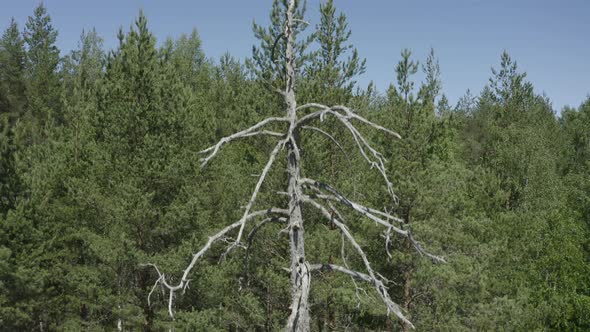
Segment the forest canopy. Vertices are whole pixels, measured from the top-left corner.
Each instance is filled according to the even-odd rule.
[[[469,91],[453,106],[444,93],[444,74],[433,48],[425,59],[416,59],[407,48],[391,59],[391,86],[384,92],[356,83],[368,64],[350,40],[352,28],[332,0],[322,2],[317,22],[306,22],[305,3],[274,0],[268,27],[253,23],[255,40],[251,57],[242,62],[228,53],[217,60],[206,55],[197,30],[158,42],[141,10],[130,28],[118,31],[118,47],[107,51],[96,30],[82,31],[78,48],[67,52],[56,47],[59,36],[43,3],[24,22],[10,21],[0,40],[0,331],[166,331],[282,331],[293,311],[293,236],[292,214],[296,208],[305,226],[305,258],[316,265],[309,291],[309,327],[314,331],[342,330],[407,331],[413,326],[419,331],[507,330],[512,331],[563,330],[590,331],[590,96],[580,105],[555,112],[548,96],[539,93],[507,51],[502,52],[482,92]],[[254,211],[278,214],[221,235],[198,261],[185,281],[181,276],[197,252],[221,230]],[[262,131],[233,136],[266,119],[280,119]],[[295,112],[318,121],[301,123],[306,132],[299,137]],[[184,286],[174,296],[162,281]],[[304,181],[306,192],[299,192],[292,179]],[[292,122],[285,136],[281,122]],[[339,268],[364,274],[338,273]],[[390,311],[399,307],[402,318]],[[297,159],[297,175],[291,172]],[[334,207],[341,202],[349,209]]]

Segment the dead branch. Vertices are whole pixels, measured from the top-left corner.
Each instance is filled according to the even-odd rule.
[[[269,131],[264,130],[259,132],[258,129],[272,122],[289,122],[289,119],[285,117],[271,117],[265,119],[258,123],[246,129],[226,137],[221,138],[216,144],[210,147],[199,152],[200,153],[209,153],[209,155],[201,160],[201,167],[203,167],[216,155],[223,145],[227,144],[236,139],[240,138],[244,138],[257,135],[268,135],[272,136],[283,137],[284,135],[280,133]]]
[[[391,256],[389,252],[390,236],[391,230],[407,238],[419,254],[427,257],[436,263],[446,263],[445,258],[428,253],[414,238],[410,230],[408,229],[400,229],[387,221],[390,220],[400,223],[400,226],[404,227],[403,219],[394,216],[386,212],[367,207],[350,200],[334,188],[324,183],[310,179],[305,178],[300,180],[300,183],[310,185],[314,188],[319,191],[323,190],[328,191],[331,195],[316,194],[315,196],[322,199],[339,202],[346,206],[347,206],[373,221],[387,228],[385,234],[386,240],[385,244],[386,246],[387,254]],[[387,218],[384,220],[380,217]]]
[[[333,195],[315,195],[319,198],[327,199],[341,203],[344,205],[349,207],[371,220],[375,221],[377,223],[402,235],[407,236],[407,231],[395,226],[389,222],[379,217],[381,216],[399,223],[403,222],[403,220],[394,216],[378,210],[367,207],[350,200],[341,194],[336,190],[330,186],[321,182],[306,178],[300,180],[300,183],[310,185],[314,188],[321,190],[325,190],[331,193]]]
[[[258,231],[265,225],[270,222],[288,222],[287,218],[281,217],[270,217],[272,218],[267,218],[263,220],[253,227],[249,234],[248,235],[247,240],[248,244],[246,248],[249,249],[251,246],[254,238]],[[284,210],[285,214],[287,214],[288,210]]]
[[[359,294],[359,290],[360,290],[366,295],[364,296],[369,296],[364,288],[359,287],[355,280],[355,278],[351,276],[351,280],[355,288],[355,295],[358,301],[357,304],[357,309],[360,307],[362,300]],[[344,234],[342,232],[341,243],[341,258],[345,267],[349,269],[351,269],[350,268],[347,261],[345,250],[346,239]],[[343,220],[343,218],[338,210],[330,203],[329,204],[330,208],[334,211],[335,211],[338,217],[342,220]]]
[[[320,121],[323,121],[323,117],[327,114],[335,116],[348,130],[351,134],[359,151],[363,157],[369,164],[373,168],[377,168],[382,177],[393,200],[398,201],[393,190],[393,185],[390,181],[386,173],[385,163],[385,159],[382,154],[372,147],[359,131],[349,120],[355,119],[378,130],[383,131],[396,137],[401,138],[398,134],[384,127],[374,123],[354,113],[348,108],[344,106],[338,106],[330,107],[320,104],[314,103],[310,103],[298,107],[302,110],[308,108],[320,108],[320,110],[309,114],[300,118],[297,125],[302,127],[308,122],[316,118],[320,118]]]
[[[302,126],[302,129],[307,129],[316,131],[322,134],[331,140],[341,151],[347,158],[348,156],[346,152],[342,146],[333,136],[329,134],[325,131],[319,128],[311,126]]]
[[[271,168],[277,156],[279,151],[283,148],[287,140],[280,140],[277,144],[273,150],[270,154],[269,159],[262,172],[249,200],[244,212],[241,222],[240,228],[234,244],[228,247],[224,255],[225,256],[238,245],[240,244],[241,238],[247,221],[246,216],[248,216],[251,209],[256,200],[258,194],[265,180],[267,175]]]
[[[354,112],[347,107],[339,105],[335,106],[329,107],[325,105],[317,103],[310,103],[299,106],[297,109],[298,111],[310,108],[319,108],[320,110],[306,115],[300,118],[298,122],[298,126],[303,126],[308,122],[314,119],[319,118],[323,121],[323,117],[327,114],[331,114],[337,116],[337,114],[349,120],[351,119],[355,119],[369,126],[392,135],[397,138],[401,140],[401,136],[397,133],[389,129],[370,121]],[[339,113],[335,111],[343,111],[344,114]]]
[[[371,283],[373,283],[373,279],[369,275],[356,271],[352,270],[348,268],[333,264],[311,264],[309,269],[313,272],[318,271],[334,271],[341,272],[350,276],[356,279]]]
[[[245,271],[246,277],[248,274],[249,266],[249,262],[250,252],[254,238],[257,233],[262,227],[270,222],[281,222],[285,223],[289,221],[284,217],[271,217],[264,219],[254,226],[250,232],[247,237],[247,242],[245,258],[245,264],[244,262],[246,273]],[[289,212],[286,210],[283,211],[287,214]]]
[[[442,257],[430,254],[424,249],[423,248],[419,242],[414,239],[412,233],[408,231],[408,238],[410,242],[414,247],[417,252],[429,258],[435,263],[446,263],[446,260]]]
[[[333,106],[332,109],[337,110],[341,110],[345,112],[347,116],[347,117],[358,120],[364,123],[365,124],[394,136],[399,139],[401,139],[401,136],[397,133],[389,129],[370,121],[365,118],[360,116],[345,106],[337,105],[339,106]]]
[[[172,308],[174,296],[175,292],[181,289],[185,289],[190,281],[188,276],[195,266],[198,261],[212,246],[216,242],[225,238],[226,234],[243,224],[243,220],[249,220],[259,216],[270,214],[288,214],[288,211],[284,209],[275,208],[271,208],[266,210],[260,210],[246,215],[239,220],[229,225],[214,235],[209,237],[207,242],[193,257],[190,263],[184,271],[180,280],[177,285],[170,285],[167,280],[165,274],[161,272],[157,266],[154,263],[142,264],[144,266],[150,266],[154,268],[158,275],[157,282],[170,292],[168,306],[170,318],[174,319],[174,316]],[[154,288],[151,289],[150,296],[152,293]]]
[[[323,216],[335,224],[340,229],[342,233],[355,250],[362,260],[370,281],[386,306],[389,314],[391,311],[400,319],[410,326],[414,327],[410,321],[404,316],[399,305],[392,301],[386,287],[381,280],[377,279],[369,261],[364,251],[349,231],[346,225],[335,217],[323,206],[307,196],[303,196],[302,198],[304,202],[309,204],[319,210]]]

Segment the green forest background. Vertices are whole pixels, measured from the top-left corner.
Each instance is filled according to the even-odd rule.
[[[272,88],[283,86],[282,68],[271,57],[281,59],[281,45],[272,49],[284,26],[284,2],[274,1],[268,28],[254,24],[253,33],[259,41],[251,57],[242,63],[228,54],[213,60],[203,52],[197,31],[157,43],[142,13],[128,29],[118,32],[119,47],[107,52],[95,31],[83,31],[78,48],[62,57],[56,45],[57,34],[43,5],[38,6],[22,27],[12,20],[2,35],[0,49],[0,331],[159,331],[167,329],[205,331],[269,331],[282,329],[289,314],[290,294],[288,241],[277,224],[260,229],[245,261],[245,250],[236,250],[220,263],[225,246],[219,244],[195,267],[188,291],[174,300],[175,321],[167,315],[167,299],[157,287],[148,304],[148,294],[159,276],[143,263],[156,263],[168,278],[176,279],[208,236],[239,218],[272,146],[266,137],[253,137],[232,143],[204,168],[200,167],[198,151],[266,117],[284,115],[283,99]],[[353,232],[380,274],[390,279],[389,292],[419,331],[586,331],[590,330],[590,98],[577,108],[566,108],[556,115],[547,96],[539,94],[505,51],[481,94],[466,93],[453,107],[442,91],[440,68],[434,51],[425,59],[414,59],[409,50],[402,50],[386,94],[377,93],[373,85],[359,88],[354,79],[366,69],[362,53],[350,45],[347,19],[328,1],[320,7],[321,21],[312,23],[299,38],[297,98],[300,104],[313,101],[329,105],[346,105],[375,122],[400,133],[402,141],[361,127],[362,131],[387,159],[386,168],[400,202],[393,204],[380,177],[355,150],[354,142],[337,122],[327,117],[321,124],[324,131],[333,133],[344,151],[323,135],[311,133],[303,138],[303,172],[333,185],[366,205],[391,210],[413,229],[417,239],[432,253],[446,257],[447,264],[434,264],[411,249],[402,238],[393,239],[393,256],[387,255],[382,234],[371,222],[353,214],[346,214]],[[313,275],[311,304],[312,330],[403,330],[403,325],[386,315],[386,309],[372,290],[342,274],[322,273]],[[341,234],[311,211],[304,211],[307,255],[313,261],[342,263],[342,249],[350,266],[363,267],[352,251],[341,248]],[[284,155],[260,194],[259,202],[286,204],[276,192],[285,185]],[[416,82],[416,72],[424,71],[424,82]]]

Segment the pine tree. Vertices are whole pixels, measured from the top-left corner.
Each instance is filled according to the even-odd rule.
[[[5,31],[0,42],[0,114],[9,114],[12,124],[22,113],[26,104],[26,90],[24,77],[25,63],[25,56],[24,43],[18,28],[17,22],[12,18],[8,28]]]
[[[411,57],[411,52],[405,48],[401,53],[401,59],[396,66],[397,87],[391,86],[387,95],[387,101],[376,115],[387,127],[399,128],[402,141],[381,141],[387,152],[383,155],[388,159],[387,170],[392,176],[399,199],[399,204],[390,203],[388,208],[393,210],[403,219],[406,226],[418,229],[423,232],[438,227],[433,225],[424,202],[433,199],[429,195],[436,172],[440,170],[443,163],[449,159],[448,146],[449,134],[445,130],[445,119],[436,118],[434,101],[440,90],[440,80],[437,62],[432,51],[423,69],[427,80],[415,94],[413,76],[418,71],[419,65]],[[396,248],[401,249],[400,253],[393,254],[384,266],[387,270],[387,274],[400,283],[392,291],[404,309],[412,315],[416,313],[414,297],[416,292],[416,274],[421,278],[417,270],[419,261],[414,257],[411,242],[404,239]],[[402,329],[407,330],[411,326],[402,323]],[[452,173],[444,175],[452,178]],[[418,318],[417,324],[421,324]]]
[[[59,55],[59,50],[55,44],[58,34],[51,24],[51,19],[42,3],[35,8],[33,15],[29,17],[25,26],[24,35],[24,40],[27,48],[26,55],[26,74],[28,81],[28,114],[37,121],[41,131],[46,125],[50,125],[54,122],[61,123],[63,119],[61,114],[60,95],[60,81],[58,73]]]
[[[567,205],[567,189],[559,176],[557,159],[560,149],[561,134],[549,102],[546,98],[535,94],[531,83],[524,81],[525,74],[519,72],[515,62],[505,52],[501,58],[501,68],[493,71],[490,86],[481,93],[478,105],[468,121],[475,129],[467,137],[470,141],[466,148],[473,157],[471,162],[480,164],[497,181],[500,192],[501,203],[489,212],[493,221],[489,231],[493,239],[493,246],[486,263],[484,272],[490,279],[489,295],[493,305],[482,309],[482,319],[481,328],[494,325],[524,329],[571,329],[575,324],[568,316],[579,317],[577,311],[584,307],[572,303],[580,303],[579,290],[574,284],[583,283],[583,279],[574,282],[565,276],[565,270],[574,271],[573,275],[584,275],[583,253],[579,248],[581,229]],[[564,240],[564,246],[558,250],[556,244]],[[494,317],[504,316],[504,320],[498,321]],[[513,312],[515,307],[519,308],[519,312]],[[564,268],[549,268],[557,265]]]
[[[286,66],[280,59],[285,56],[287,45],[287,41],[285,37],[286,19],[286,13],[289,5],[287,0],[273,0],[270,16],[270,26],[266,28],[253,22],[252,28],[255,38],[260,41],[260,47],[253,46],[252,51],[252,59],[247,61],[247,66],[261,82],[275,92],[279,90],[283,89],[286,76]],[[300,34],[304,33],[308,23],[304,21],[306,9],[306,1],[299,0],[295,2],[293,33],[296,38],[297,43],[293,45],[296,60],[294,67],[297,73],[301,72],[309,60],[308,48],[313,39],[313,35],[310,35],[305,38],[301,38]]]
[[[358,50],[348,43],[352,32],[348,26],[347,19],[344,13],[336,14],[336,9],[333,0],[320,4],[320,21],[317,25],[314,34],[319,50],[311,55],[312,60],[305,68],[304,89],[301,93],[303,97],[312,100],[317,100],[327,104],[334,105],[344,104],[351,100],[357,76],[363,74],[366,68],[366,60],[359,57]]]
[[[562,111],[560,121],[564,136],[563,152],[561,156],[561,169],[564,183],[567,189],[567,204],[573,216],[570,226],[574,230],[566,235],[573,236],[580,248],[575,249],[582,249],[586,258],[590,253],[590,222],[590,179],[590,98],[587,98],[576,110],[569,108]],[[570,284],[570,293],[566,300],[567,306],[567,325],[561,325],[568,328],[583,330],[590,327],[590,321],[584,313],[590,311],[590,281],[587,263],[578,275],[563,271],[562,278],[566,278],[574,284]],[[571,253],[563,252],[563,256]]]
[[[145,16],[141,12],[133,27],[127,34],[119,33],[120,45],[109,57],[98,103],[99,127],[97,135],[100,147],[109,158],[102,171],[108,181],[99,183],[102,195],[110,193],[109,205],[104,213],[111,215],[108,224],[109,232],[102,241],[109,244],[102,253],[104,264],[111,268],[110,283],[116,298],[113,314],[124,329],[142,327],[148,329],[158,329],[161,323],[161,311],[148,305],[146,295],[153,284],[150,270],[139,265],[158,253],[165,253],[187,240],[188,230],[201,227],[191,216],[194,212],[187,208],[180,208],[178,200],[187,199],[184,192],[196,186],[193,165],[197,162],[193,145],[201,140],[195,130],[203,114],[195,113],[191,83],[182,81],[180,70],[167,49],[157,50],[155,46],[155,38],[148,28]],[[177,212],[182,215],[181,221],[173,220]],[[201,223],[206,224],[206,220],[197,219]],[[114,245],[123,242],[123,246]]]
[[[11,266],[9,277],[11,287],[10,296],[13,300],[7,315],[3,320],[10,327],[17,330],[39,329],[44,330],[94,326],[87,322],[85,326],[78,323],[88,319],[87,311],[93,311],[91,294],[99,289],[92,281],[100,273],[86,245],[90,240],[86,222],[90,221],[89,214],[83,213],[75,197],[89,164],[96,155],[90,147],[93,134],[89,120],[94,102],[91,91],[95,91],[96,75],[90,80],[84,72],[93,66],[89,57],[71,56],[77,61],[72,61],[69,67],[67,89],[71,92],[58,97],[63,99],[66,105],[65,118],[70,126],[48,128],[46,139],[38,144],[19,147],[19,159],[14,174],[22,178],[23,191],[16,207],[8,214],[2,231],[12,255],[8,261]],[[91,44],[85,39],[81,52]],[[19,237],[21,233],[30,235],[25,239]],[[100,76],[100,58],[99,63],[98,74]]]
[[[319,20],[313,33],[313,46],[318,49],[310,54],[310,60],[306,65],[301,76],[297,95],[300,102],[313,101],[328,105],[341,105],[352,104],[357,77],[365,72],[366,60],[360,57],[357,49],[349,42],[352,32],[348,25],[346,14],[338,11],[333,1],[327,1],[319,5]],[[334,118],[326,118],[322,126],[323,130],[330,133],[340,144],[336,144],[326,136],[317,131],[302,140],[302,157],[308,161],[304,166],[306,170],[315,174],[326,182],[342,184],[341,188],[346,190],[358,184],[350,180],[357,177],[356,173],[363,171],[364,165],[361,160],[354,168],[349,155],[343,153],[341,149],[354,149],[354,143],[349,139],[347,129]],[[337,299],[351,297],[348,287],[337,286],[346,283],[347,277],[336,274],[328,276],[313,289],[313,300],[318,308],[313,317],[321,329],[330,329],[335,330],[344,328],[341,324],[355,307]],[[340,254],[334,249],[340,246],[341,238],[336,231],[322,236],[309,236],[307,240],[309,246],[322,249],[320,254],[332,260]],[[342,164],[350,165],[343,169]],[[321,222],[321,216],[316,224]],[[314,228],[309,233],[313,234]]]
[[[199,86],[199,80],[203,80],[204,76],[209,75],[208,68],[210,64],[206,58],[202,48],[202,42],[196,29],[194,29],[189,35],[183,34],[175,41],[171,45],[171,60],[175,65],[177,72],[181,74],[181,80],[189,84],[194,91],[205,88],[205,86]]]
[[[433,48],[431,48],[425,63],[422,67],[426,80],[423,84],[421,89],[419,93],[424,102],[428,102],[434,104],[436,99],[439,95],[442,89],[442,83],[440,77],[440,67]]]
[[[17,150],[14,134],[14,125],[23,114],[26,104],[26,83],[24,77],[24,65],[25,58],[24,45],[16,21],[12,18],[9,26],[4,33],[0,42],[0,157],[0,216],[6,214],[8,210],[14,208],[19,191],[19,181],[15,173],[15,154]]]

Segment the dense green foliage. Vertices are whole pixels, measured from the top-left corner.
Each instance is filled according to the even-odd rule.
[[[167,275],[177,276],[208,236],[238,218],[270,150],[265,138],[255,137],[233,143],[205,168],[200,168],[198,151],[264,117],[282,115],[283,104],[275,89],[283,86],[284,68],[279,60],[285,46],[281,37],[286,1],[274,1],[268,29],[255,23],[252,30],[260,42],[244,65],[227,54],[218,60],[205,57],[197,31],[157,43],[142,12],[128,31],[119,31],[119,47],[107,53],[95,31],[82,32],[78,49],[60,58],[55,42],[58,37],[44,6],[39,5],[21,30],[13,19],[0,39],[0,331],[74,331],[129,330],[158,331],[167,329],[208,331],[281,330],[289,313],[288,245],[279,225],[271,224],[259,231],[248,256],[238,249],[218,265],[223,246],[216,246],[192,273],[190,288],[175,301],[176,321],[168,317],[166,300],[157,288],[149,304],[147,296],[158,276],[143,263],[156,262]],[[505,51],[486,88],[476,97],[469,92],[452,108],[442,92],[441,72],[433,50],[421,65],[404,49],[392,75],[393,83],[383,96],[372,87],[360,88],[354,79],[365,70],[365,62],[350,42],[350,26],[331,0],[320,5],[320,21],[314,26],[297,20],[298,101],[351,106],[366,117],[401,134],[402,141],[363,131],[387,159],[387,170],[400,201],[391,201],[378,174],[368,168],[345,129],[329,118],[321,126],[342,144],[342,149],[325,136],[311,132],[302,139],[303,172],[330,183],[365,204],[395,212],[430,252],[445,256],[448,264],[434,264],[414,251],[408,241],[395,237],[388,255],[380,231],[358,216],[346,214],[350,227],[379,273],[391,280],[389,291],[419,330],[589,331],[590,327],[590,97],[578,108],[566,108],[557,116],[546,96],[540,95]],[[402,330],[406,327],[388,317],[376,295],[342,275],[323,273],[314,276],[311,304],[312,330]],[[352,251],[342,247],[341,235],[312,211],[304,211],[308,260],[343,264],[342,249],[350,266],[361,266]],[[259,202],[281,202],[275,191],[286,181],[282,159],[261,192]],[[422,69],[426,81],[417,86],[413,76]],[[295,17],[303,21],[306,8],[301,3]]]

